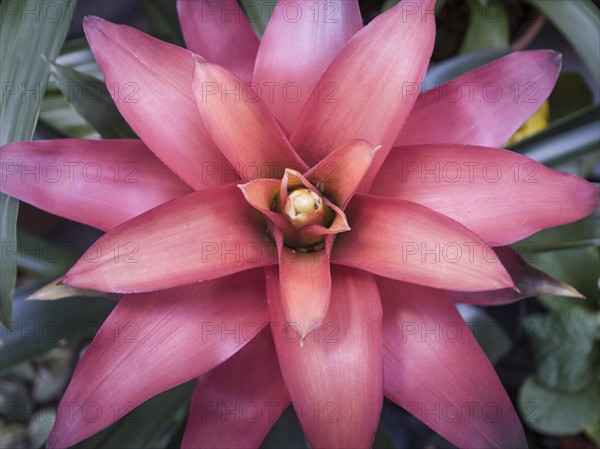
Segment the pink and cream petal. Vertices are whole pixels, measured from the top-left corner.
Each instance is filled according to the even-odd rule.
[[[192,53],[179,47],[168,44],[127,26],[113,24],[100,18],[87,16],[84,20],[84,29],[94,55],[104,74],[107,86],[120,112],[142,140],[168,167],[190,186],[196,190],[236,181],[235,173],[231,173],[232,168],[212,141],[197,111],[192,89],[194,62]]]
[[[454,445],[465,448],[526,448],[527,444],[523,430],[515,410],[492,366],[451,301],[444,292],[409,284],[378,278],[378,283],[384,310],[383,326],[384,348],[384,390],[386,396],[415,416]]]
[[[480,292],[448,292],[448,296],[456,303],[463,303],[487,306],[508,304],[524,298],[545,295],[561,296],[581,299],[585,297],[570,285],[556,279],[528,264],[525,259],[514,250],[509,247],[497,247],[495,251],[503,265],[507,269],[519,291],[508,289]]]
[[[247,85],[239,78],[219,66],[206,62],[196,61],[194,76],[194,92],[200,114],[210,135],[221,151],[238,172],[243,179],[248,180],[260,178],[281,178],[286,168],[297,168],[303,171],[308,168],[290,145],[285,135],[274,118],[253,88]]]
[[[264,219],[248,205],[236,185],[231,184],[189,194],[153,209],[123,224],[96,241],[64,278],[63,283],[94,290],[128,293],[168,288],[217,278],[249,269],[277,263],[277,252],[274,244],[267,234]]]
[[[422,204],[461,223],[494,247],[515,242],[543,229],[569,223],[585,217],[599,207],[599,193],[596,187],[579,177],[555,171],[519,154],[505,150],[463,145],[430,145],[395,147],[380,171],[370,193],[398,198]]]
[[[362,26],[362,20],[357,0],[316,0],[311,2],[286,0],[280,0],[275,8],[260,44],[253,80],[272,113],[289,133],[293,130],[299,114],[315,86],[327,67],[348,41]]]
[[[47,444],[48,449],[66,448],[96,433],[122,417],[146,400],[168,389],[208,372],[229,358],[259,333],[268,320],[264,299],[265,291],[263,283],[255,280],[262,273],[251,271],[214,281],[151,293],[123,297],[101,328],[79,363],[68,388],[59,405],[57,419]],[[237,335],[225,334],[223,329],[240,329]]]
[[[187,48],[211,62],[218,64],[237,75],[246,82],[251,82],[253,73],[255,61],[259,46],[259,40],[244,12],[236,0],[177,0],[177,8],[180,22]]]
[[[493,251],[482,239],[459,223],[428,208],[411,202],[356,193],[346,211],[352,230],[337,236],[332,255],[332,262],[368,271],[378,275],[416,284],[457,291],[479,291],[514,287],[513,282]]]
[[[272,331],[283,375],[302,426],[312,448],[367,448],[371,447],[380,416],[382,403],[382,378],[381,309],[376,282],[371,274],[335,266],[332,271],[332,295],[330,307],[322,327],[308,335],[301,346],[297,330],[287,325],[281,301],[277,270],[271,267],[267,269],[267,292]]]
[[[377,17],[354,36],[328,67],[302,111],[290,140],[293,146],[307,163],[314,165],[336,148],[356,139],[362,139],[374,145],[381,145],[382,149],[375,155],[374,160],[361,186],[368,186],[384,160],[410,112],[418,94],[433,49],[435,34],[433,0],[402,2]]]
[[[11,143],[0,148],[0,157],[2,161],[2,174],[1,191],[51,213],[107,231],[132,218],[169,200],[188,193],[192,190],[158,160],[142,141],[129,139],[111,140],[58,139],[46,141],[34,141]]]
[[[231,358],[197,379],[194,391],[190,412],[181,448],[185,449],[208,448],[224,448],[239,449],[258,448],[272,426],[290,403],[290,397],[283,380],[272,339],[270,330],[266,328]]]
[[[542,104],[550,94],[557,80],[561,65],[562,58],[560,54],[550,50],[535,50],[518,52],[504,57],[437,87],[420,94],[413,110],[402,131],[397,138],[395,145],[400,146],[419,144],[467,144],[494,147],[502,147],[516,131]]]
[[[363,177],[369,168],[375,154],[381,147],[374,146],[363,140],[357,140],[340,147],[333,151],[304,175],[313,185],[317,185],[329,199],[341,208],[344,209],[359,185]]]
[[[331,289],[331,277],[328,251],[324,248],[318,251],[304,252],[296,251],[286,246],[280,245],[279,266],[279,276],[281,292],[281,307],[288,324],[292,326],[299,331],[301,340],[305,339],[310,332],[319,328],[323,323],[330,303]]]

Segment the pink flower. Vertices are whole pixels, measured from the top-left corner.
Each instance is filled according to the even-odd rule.
[[[598,208],[598,190],[581,179],[556,172],[515,153],[498,149],[551,92],[559,70],[561,56],[545,50],[510,55],[453,81],[466,97],[449,102],[446,85],[418,94],[434,44],[433,1],[405,1],[362,28],[357,1],[279,2],[260,45],[234,0],[178,2],[187,46],[210,62],[133,29],[88,17],[85,32],[121,112],[142,140],[21,142],[1,148],[6,180],[2,191],[47,210],[107,231],[66,275],[64,282],[86,288],[125,294],[82,358],[61,403],[48,447],[67,447],[103,429],[148,398],[191,379],[198,378],[183,447],[256,447],[291,400],[312,448],[370,447],[377,426],[384,394],[459,447],[526,447],[523,431],[499,379],[454,306],[454,302],[490,303],[514,299],[514,281],[491,248],[510,244],[541,229],[578,220]],[[71,163],[74,176],[28,182],[24,169]],[[258,403],[256,419],[239,419],[222,411]],[[497,252],[516,280],[523,267],[505,248]],[[92,162],[102,168],[98,182],[90,182],[77,171]],[[129,179],[108,167],[131,168]],[[453,338],[441,338],[440,329],[451,329]],[[535,99],[528,96],[530,82],[536,87]],[[447,411],[441,417],[430,412],[442,407]],[[490,85],[502,93],[492,99]],[[493,420],[483,412],[494,407]]]

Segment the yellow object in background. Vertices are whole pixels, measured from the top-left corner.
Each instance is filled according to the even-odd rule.
[[[506,145],[516,143],[541,131],[547,127],[549,122],[549,103],[546,99],[542,104],[538,110],[528,119],[523,124],[508,141]]]

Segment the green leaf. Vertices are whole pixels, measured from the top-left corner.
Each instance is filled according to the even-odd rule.
[[[395,6],[401,1],[399,0],[385,0],[381,8],[380,13],[382,13]],[[437,0],[435,6],[435,14],[438,15],[443,8],[447,2],[447,0]]]
[[[65,136],[76,138],[100,138],[99,133],[86,121],[81,117],[65,97],[63,96],[61,91],[53,86],[49,86],[44,96],[40,112],[40,121],[52,129]]]
[[[180,425],[186,417],[193,388],[193,382],[188,382],[151,398],[115,423],[106,429],[90,438],[74,446],[73,449],[110,449],[114,448],[127,449],[147,448],[162,449],[167,447],[172,437],[178,430]],[[127,404],[121,404],[117,401],[114,405],[113,412],[118,413],[125,413]],[[124,410],[118,410],[119,405]]]
[[[504,48],[509,46],[509,33],[510,31],[506,12],[501,1],[497,0],[489,0],[483,3],[476,0],[467,0],[471,14],[469,25],[465,36],[461,45],[460,53],[466,53],[493,48]]]
[[[140,4],[145,15],[150,25],[152,35],[160,39],[181,47],[185,47],[181,29],[179,24],[179,20],[176,5],[176,0],[141,0]]]
[[[582,248],[539,253],[530,258],[530,262],[539,269],[573,286],[585,296],[588,300],[577,300],[553,296],[543,296],[538,298],[548,309],[559,310],[564,307],[575,305],[595,310],[600,306],[600,289],[598,283],[598,275],[597,268],[600,264],[600,256],[599,249],[595,247]]]
[[[536,382],[535,378],[530,377],[524,384],[519,393],[518,403],[521,415],[530,427],[543,434],[552,435],[572,435],[580,432],[600,420],[600,384],[592,381],[589,386],[579,392],[572,394],[561,393],[547,389]]]
[[[0,372],[4,372],[18,364],[32,357],[40,355],[66,342],[77,343],[84,339],[91,339],[114,307],[117,302],[103,298],[70,298],[54,301],[24,301],[23,299],[49,280],[19,288],[15,291],[14,312],[14,317],[11,330],[0,329],[0,339],[2,348],[0,352]]]
[[[536,369],[535,374],[536,382],[540,385],[557,392],[570,393],[575,393],[582,390],[590,383],[595,381],[597,376],[593,367],[597,359],[594,349],[595,341],[599,325],[599,312],[587,310],[579,306],[564,307],[559,311],[543,315],[532,315],[524,321],[523,326],[530,338]]]
[[[489,49],[482,51],[474,52],[456,56],[448,59],[430,68],[427,73],[424,83],[425,88],[430,89],[442,84],[450,81],[468,72],[491,62],[510,53],[508,49]]]
[[[457,307],[463,318],[473,334],[478,343],[484,351],[491,363],[494,364],[504,355],[510,350],[512,343],[506,332],[497,320],[480,308],[475,306],[463,304],[457,304]]]
[[[597,224],[600,220],[600,211],[596,210],[590,215],[576,222],[565,225],[547,229],[539,232],[524,240],[518,243],[518,248],[523,248],[528,252],[543,252],[563,249],[578,248],[589,246],[600,246],[600,229]]]
[[[2,260],[0,266],[0,321],[7,327],[12,319],[13,311],[13,295],[16,281],[17,269],[17,249],[16,226],[19,205],[19,201],[0,192],[0,236]]]
[[[533,136],[507,147],[551,167],[555,167],[573,158],[589,152],[597,152],[600,146],[600,105],[595,105],[563,118],[553,123],[543,131]]]
[[[579,73],[564,73],[560,75],[549,99],[550,118],[551,122],[568,116],[592,105],[593,103],[593,95],[588,85]]]
[[[72,265],[77,261],[78,254],[70,248],[66,248],[54,243],[49,242],[22,231],[17,231],[17,263],[18,267],[37,275],[55,278],[62,275],[67,272]]]
[[[50,73],[56,79],[63,94],[83,119],[87,121],[104,139],[115,138],[133,138],[137,136],[120,114],[104,82],[92,76],[65,66],[50,62]],[[134,99],[124,98],[120,101],[137,101]]]
[[[249,20],[253,28],[259,37],[262,37],[277,3],[277,0],[238,0],[241,6]]]
[[[51,17],[40,10],[44,4],[38,0],[26,0],[18,2],[5,2],[0,5],[0,20],[2,24],[0,32],[0,53],[2,57],[0,68],[1,95],[0,102],[0,146],[16,140],[27,140],[32,138],[40,108],[41,97],[48,79],[48,68],[42,56],[51,59],[55,58],[65,39],[75,6],[75,0],[57,1],[53,3],[56,8],[60,8],[60,14]],[[12,320],[12,299],[16,276],[16,256],[7,254],[0,270],[0,321],[5,325]],[[5,249],[15,244],[16,222],[18,206],[17,200],[11,199],[2,194],[0,198],[0,209],[3,213],[0,232],[0,243],[2,247],[2,257],[5,258]],[[24,13],[38,10],[39,14]]]
[[[600,446],[600,420],[599,420],[595,423],[594,423],[585,429],[585,435],[596,444]]]
[[[57,64],[68,67],[87,74],[99,79],[104,79],[102,71],[97,63],[86,38],[77,38],[65,42],[58,56],[54,61]]]
[[[597,6],[590,0],[527,0],[544,14],[561,32],[570,43],[589,69],[596,84],[600,84],[600,41],[597,36],[600,28],[600,13]]]

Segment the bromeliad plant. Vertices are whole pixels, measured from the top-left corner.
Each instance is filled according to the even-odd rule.
[[[68,447],[103,429],[152,396],[196,377],[196,385],[183,447],[256,447],[291,401],[313,448],[370,447],[377,427],[384,394],[455,444],[461,447],[526,447],[523,431],[499,379],[454,306],[455,301],[488,304],[515,300],[524,265],[505,247],[541,229],[577,220],[598,208],[598,191],[584,180],[552,170],[500,147],[549,95],[560,69],[560,55],[548,50],[512,54],[453,81],[468,94],[463,101],[448,100],[448,85],[418,94],[434,44],[433,1],[403,1],[362,28],[358,4],[348,0],[303,3],[280,0],[260,44],[234,0],[179,2],[179,14],[189,51],[161,42],[134,29],[88,16],[85,32],[120,111],[141,140],[59,140],[8,144],[1,151],[6,180],[1,190],[46,210],[106,231],[62,280],[77,287],[124,294],[79,363],[61,404],[48,447]],[[30,180],[25,173],[53,165],[79,167],[91,162],[102,169],[96,183],[76,176]],[[135,176],[123,183],[113,169],[135,162]],[[250,418],[226,412],[257,403],[259,412]],[[488,85],[497,86],[503,94],[490,101]],[[301,12],[292,22],[286,11],[292,3]],[[536,86],[535,99],[529,95],[531,83]],[[334,5],[335,20],[325,13]],[[299,94],[290,100],[292,84]]]

